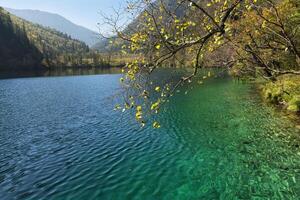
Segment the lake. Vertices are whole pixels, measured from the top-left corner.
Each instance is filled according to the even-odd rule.
[[[119,83],[120,74],[105,74],[101,75],[24,78],[6,79],[0,80],[0,200],[18,199],[31,200],[49,200],[118,199],[122,200],[129,199],[145,200],[168,199],[192,200],[201,199],[300,199],[300,132],[290,120],[263,103],[251,84],[237,82],[228,77],[208,80],[202,85],[192,83],[193,87],[187,94],[182,91],[173,96],[157,118],[163,126],[158,130],[148,126],[142,128],[136,123],[133,114],[113,111],[121,90]]]

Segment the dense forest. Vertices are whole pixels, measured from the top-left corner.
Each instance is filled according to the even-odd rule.
[[[0,56],[0,68],[5,70],[28,69],[39,69],[55,67],[93,67],[104,66],[107,62],[104,60],[107,56],[102,56],[96,51],[90,50],[88,46],[83,42],[73,39],[68,35],[53,29],[34,24],[13,15],[9,13],[2,8],[0,8],[0,29],[1,27],[0,39],[1,43],[0,48],[1,53]]]
[[[41,53],[29,40],[25,31],[18,26],[14,25],[9,14],[5,12],[1,7],[0,9],[0,50],[0,69],[14,69],[18,68],[20,69],[37,68],[41,67],[40,64],[43,58]]]

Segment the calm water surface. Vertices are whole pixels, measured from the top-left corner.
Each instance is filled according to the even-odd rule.
[[[145,200],[170,199],[190,200],[195,199],[300,199],[300,167],[299,130],[287,119],[282,117],[271,108],[263,105],[249,84],[237,83],[228,78],[211,79],[203,85],[194,86],[186,95],[180,93],[174,96],[161,114],[158,119],[163,125],[161,129],[155,130],[150,127],[142,129],[135,123],[134,117],[127,113],[114,112],[113,108],[120,90],[118,81],[120,74],[110,75],[33,78],[0,80],[0,200],[18,199],[31,200],[45,200],[126,199],[141,199]]]

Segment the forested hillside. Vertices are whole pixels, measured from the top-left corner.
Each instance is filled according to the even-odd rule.
[[[38,10],[20,9],[21,10],[18,9],[4,8],[12,14],[28,21],[34,23],[41,25],[45,27],[49,27],[69,35],[73,38],[82,41],[91,46],[95,44],[98,40],[97,39],[97,33],[86,28],[75,24],[60,15]]]
[[[17,68],[21,69],[36,68],[40,68],[42,59],[43,58],[41,53],[29,40],[25,31],[18,26],[13,23],[9,14],[5,12],[1,7],[0,9],[0,51],[0,69],[4,70]]]
[[[68,35],[53,29],[47,28],[27,21],[13,15],[1,8],[0,11],[1,37],[1,42],[0,46],[1,52],[1,69],[39,68],[48,67],[70,67],[93,66],[99,66],[105,64],[101,57],[97,52],[90,51],[89,47],[83,42],[73,39]]]
[[[101,52],[116,52],[121,50],[123,45],[129,45],[128,41],[124,40],[121,38],[117,36],[113,36],[109,38],[104,38],[100,41],[93,45],[92,48],[97,50]],[[142,8],[139,15],[130,23],[123,29],[125,30],[120,30],[119,27],[112,27],[112,29],[116,29],[115,32],[117,31],[125,35],[130,35],[136,33],[141,27],[141,22],[143,21],[144,15],[143,17],[144,10],[148,9],[153,10],[152,6],[147,6],[143,8]],[[179,18],[184,16],[186,10],[183,7],[177,6],[177,0],[164,0],[165,9],[172,10],[174,11],[174,16],[176,16]],[[109,17],[110,16],[105,16],[108,18],[104,19],[108,25],[111,25],[115,23],[114,19]],[[158,6],[161,0],[157,0],[152,4]],[[158,12],[157,15],[158,15],[162,14]],[[118,35],[117,32],[116,35]],[[203,0],[206,1],[208,0]]]

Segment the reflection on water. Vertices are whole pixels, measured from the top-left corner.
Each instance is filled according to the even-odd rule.
[[[121,68],[115,67],[104,67],[102,68],[61,68],[45,70],[31,70],[21,71],[23,70],[15,71],[0,71],[0,79],[14,78],[29,77],[40,77],[61,76],[67,76],[82,75],[86,75],[107,74],[117,74],[121,72]]]

